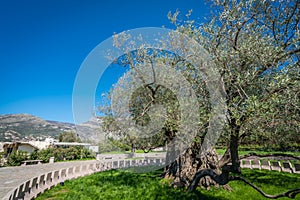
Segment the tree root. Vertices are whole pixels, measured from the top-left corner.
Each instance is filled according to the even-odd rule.
[[[209,176],[216,182],[221,185],[224,185],[231,181],[240,180],[244,182],[256,190],[262,195],[267,198],[274,199],[280,198],[283,197],[287,197],[293,199],[297,196],[296,195],[300,193],[300,188],[293,189],[286,192],[280,194],[274,195],[267,194],[264,192],[258,187],[246,179],[242,177],[238,176],[229,176],[230,166],[225,166],[227,167],[224,167],[221,174],[219,174],[215,173],[212,169],[206,169],[198,171],[195,175],[188,188],[188,191],[196,191],[196,189],[201,178],[208,176]]]
[[[294,199],[296,195],[300,193],[300,188],[293,189],[286,192],[280,194],[274,195],[267,194],[260,189],[260,188],[256,186],[252,183],[246,179],[242,177],[238,176],[233,176],[229,177],[230,181],[235,180],[240,180],[247,184],[253,188],[265,197],[267,198],[274,199],[280,198],[283,197],[287,197],[293,199]]]

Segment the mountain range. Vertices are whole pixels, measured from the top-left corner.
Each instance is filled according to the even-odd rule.
[[[48,137],[57,138],[60,133],[65,132],[74,132],[84,140],[87,141],[98,139],[102,139],[105,135],[101,128],[101,121],[97,118],[91,119],[91,120],[80,125],[77,125],[70,123],[61,122],[45,120],[33,115],[27,114],[8,114],[4,115],[0,115],[0,142],[15,141],[38,140],[43,140]]]

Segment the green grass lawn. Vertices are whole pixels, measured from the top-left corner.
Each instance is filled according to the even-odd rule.
[[[254,150],[240,150],[239,153],[240,157],[241,155],[245,155],[251,153],[255,153],[263,155],[263,154],[267,154],[282,153],[288,154],[296,156],[300,156],[300,152],[293,152],[289,151],[285,152],[281,151],[270,151]],[[129,151],[111,151],[113,152],[108,152],[102,154],[128,154],[132,153]],[[226,149],[222,148],[217,148],[216,150],[218,154],[223,155],[225,153]],[[145,153],[141,150],[136,150],[136,153]],[[157,153],[161,153],[159,152],[154,152]]]
[[[240,150],[239,153],[240,156],[249,154],[250,153],[255,153],[260,155],[269,154],[282,153],[291,155],[296,156],[300,156],[300,152],[292,152],[286,151],[288,152],[276,151],[268,151],[252,150]],[[226,149],[216,149],[217,153],[221,155],[223,155],[225,153]]]
[[[168,200],[172,200],[176,199],[181,200],[203,199],[222,200],[229,200],[233,199],[242,200],[256,200],[265,199],[256,191],[250,187],[239,181],[232,182],[228,185],[232,186],[233,191],[229,191],[222,188],[208,190],[199,190],[201,194],[189,193],[178,189],[174,189],[166,184],[164,180],[159,177],[161,171],[138,174],[122,170],[111,170],[104,172],[98,173],[88,176],[65,182],[64,186],[59,185],[48,191],[40,195],[37,199],[75,199],[94,200],[92,199],[119,200],[158,200],[163,199]],[[250,180],[266,192],[272,194],[280,193],[300,186],[300,175],[298,174],[281,173],[273,171],[259,170],[254,170],[242,169],[243,176]],[[296,199],[300,200],[299,194]],[[289,198],[280,198],[284,200]]]
[[[300,175],[280,172],[274,171],[261,170],[257,170],[243,169],[242,172],[243,177],[244,177],[251,181],[256,185],[260,187],[263,191],[269,194],[278,194],[284,192],[290,189],[299,188],[300,186]],[[212,194],[218,199],[226,200],[233,199],[261,200],[269,199],[262,196],[255,190],[251,188],[251,187],[240,181],[235,181],[228,184],[234,189],[230,192],[223,189],[213,189],[209,191],[204,191],[203,194]],[[300,194],[295,198],[300,200]],[[288,198],[280,198],[283,199],[290,199]]]

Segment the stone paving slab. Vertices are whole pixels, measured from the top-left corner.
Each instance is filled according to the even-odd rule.
[[[43,174],[51,171],[58,170],[75,166],[79,166],[82,164],[89,164],[97,162],[96,160],[90,160],[86,161],[79,161],[61,162],[44,164],[32,165],[22,166],[10,167],[6,167],[0,168],[0,199],[2,199],[7,193],[15,188],[24,182],[32,178]]]

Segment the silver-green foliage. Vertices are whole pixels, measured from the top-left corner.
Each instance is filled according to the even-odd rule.
[[[279,144],[285,139],[294,140],[299,143],[300,141],[298,136],[300,124],[299,104],[300,72],[300,33],[299,28],[300,5],[299,1],[287,0],[289,1],[272,1],[268,0],[262,1],[251,0],[247,1],[238,1],[216,0],[212,2],[213,10],[212,17],[208,23],[198,25],[195,21],[188,19],[181,24],[177,18],[178,12],[173,14],[169,13],[169,18],[176,25],[177,30],[188,35],[196,40],[208,50],[212,56],[219,70],[225,85],[227,96],[228,117],[229,121],[227,129],[229,134],[237,134],[240,139],[256,134],[261,134],[265,136],[273,142]]]

